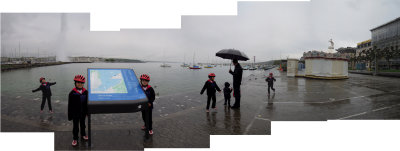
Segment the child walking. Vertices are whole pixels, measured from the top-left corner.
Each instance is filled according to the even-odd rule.
[[[268,97],[270,94],[270,90],[271,88],[274,92],[275,94],[275,89],[273,87],[274,80],[275,81],[277,80],[273,77],[273,73],[269,73],[269,77],[266,78],[266,82],[268,82]]]
[[[142,112],[142,118],[145,124],[146,125],[142,126],[142,130],[146,130],[146,135],[148,134],[153,135],[152,124],[152,117],[153,103],[155,99],[155,92],[153,88],[148,84],[150,80],[150,77],[146,74],[142,74],[140,77],[140,83],[148,99],[148,102],[145,106],[144,104],[144,109],[140,112]]]
[[[88,91],[83,87],[85,82],[85,77],[81,75],[76,75],[74,79],[75,85],[75,86],[71,91],[69,94],[68,101],[68,119],[69,121],[73,120],[73,131],[72,129],[73,137],[72,146],[76,146],[77,144],[79,129],[80,127],[80,132],[81,136],[85,141],[89,139],[86,135],[85,129],[86,127],[85,123],[85,119],[87,115]]]
[[[205,83],[200,93],[202,95],[207,88],[207,97],[208,95],[207,101],[206,112],[209,112],[210,101],[212,98],[212,109],[216,110],[216,94],[215,96],[216,90],[220,93],[221,93],[221,91],[217,84],[214,80],[215,79],[215,75],[214,73],[210,73],[208,76],[209,78]]]
[[[229,109],[231,105],[230,104],[230,100],[231,96],[232,88],[230,88],[230,84],[227,82],[225,82],[225,86],[223,90],[224,94],[224,101],[225,99],[224,105],[226,106],[228,102],[228,104]]]
[[[56,84],[56,82],[52,83],[48,82],[47,83],[44,77],[41,77],[39,81],[40,81],[41,84],[38,89],[32,90],[33,93],[40,90],[42,91],[42,98],[41,109],[40,113],[43,113],[43,109],[45,105],[46,99],[47,99],[49,110],[50,113],[54,113],[53,112],[51,104],[51,97],[52,95],[50,87],[51,86]]]

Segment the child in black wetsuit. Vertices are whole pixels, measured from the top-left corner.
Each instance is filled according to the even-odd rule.
[[[42,98],[41,111],[40,111],[42,114],[43,110],[43,109],[45,105],[46,100],[47,98],[49,110],[50,113],[54,113],[53,112],[51,104],[51,97],[52,95],[50,87],[51,86],[56,84],[56,82],[52,83],[48,82],[47,83],[44,77],[41,77],[40,80],[41,85],[36,89],[31,91],[34,92],[41,90],[42,92]]]
[[[142,128],[144,130],[146,130],[146,135],[148,134],[153,135],[152,124],[152,115],[153,103],[155,99],[155,92],[153,88],[149,85],[148,84],[150,80],[150,77],[146,74],[144,74],[140,76],[140,83],[148,99],[148,103],[142,106],[144,107],[142,111],[142,118],[145,124]]]
[[[213,73],[208,74],[209,80],[206,81],[205,84],[202,89],[200,93],[202,95],[207,88],[207,94],[208,98],[207,99],[207,103],[206,112],[209,112],[210,101],[212,98],[212,109],[216,110],[216,94],[215,96],[216,90],[220,93],[221,93],[221,91],[217,84],[214,80],[215,78],[215,74]]]
[[[230,88],[230,84],[227,82],[225,82],[225,86],[223,90],[224,94],[224,101],[225,99],[224,105],[226,106],[228,102],[228,107],[230,107],[230,100],[231,96],[232,88]]]
[[[85,119],[87,115],[88,91],[84,88],[83,88],[85,81],[85,77],[81,75],[76,75],[74,79],[75,83],[75,87],[73,88],[69,94],[68,101],[68,119],[69,121],[73,120],[73,137],[72,146],[76,146],[77,144],[79,129],[80,127],[81,136],[85,141],[88,140],[88,136],[86,136],[85,127],[86,129],[85,123]]]
[[[274,92],[275,94],[275,89],[273,87],[274,80],[275,81],[277,80],[274,78],[272,72],[271,74],[270,72],[269,77],[266,78],[266,82],[268,82],[268,97],[270,94],[270,90],[271,88]]]

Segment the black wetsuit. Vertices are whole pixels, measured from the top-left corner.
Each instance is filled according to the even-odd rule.
[[[232,89],[229,87],[224,87],[223,91],[224,93],[224,97],[225,101],[224,104],[225,106],[228,102],[228,106],[230,106],[230,101]]]
[[[81,94],[76,87],[69,93],[68,102],[68,119],[69,121],[73,120],[73,139],[76,140],[78,139],[79,128],[80,126],[81,137],[86,136],[85,127],[86,129],[85,123],[85,119],[87,114],[88,108],[87,110],[88,96],[88,91],[83,88],[82,89]]]
[[[52,83],[48,82],[45,83],[40,85],[40,87],[34,90],[31,91],[34,92],[41,90],[42,92],[42,98],[41,109],[42,111],[45,105],[46,100],[47,98],[49,110],[52,111],[51,100],[52,93],[51,92],[50,86],[54,85],[55,83],[56,85],[56,82]]]
[[[153,103],[155,99],[155,92],[153,88],[149,85],[147,87],[143,87],[143,89],[148,99],[148,102],[142,107],[145,107],[141,110],[142,114],[142,118],[145,124],[146,129],[147,129],[146,133],[150,130],[152,130],[152,115]],[[148,104],[149,102],[151,106],[149,108]],[[146,119],[148,119],[148,122],[146,122]]]
[[[268,82],[268,94],[270,94],[270,90],[271,88],[274,92],[275,90],[273,87],[274,80],[275,81],[277,80],[273,77],[268,77],[267,79],[266,77],[266,82]]]
[[[202,95],[207,88],[207,97],[208,95],[207,101],[207,105],[206,109],[208,110],[210,105],[210,100],[212,99],[213,103],[212,101],[212,108],[215,108],[216,104],[216,96],[215,94],[217,89],[217,91],[221,91],[216,82],[215,81],[207,80],[204,85],[200,93],[200,95],[201,93]]]
[[[236,66],[235,64],[235,68],[233,72],[232,71],[228,72],[231,73],[233,76],[233,86],[235,101],[234,105],[231,107],[235,108],[239,108],[240,106],[240,98],[241,96],[240,87],[242,79],[243,70],[239,63],[238,62]]]

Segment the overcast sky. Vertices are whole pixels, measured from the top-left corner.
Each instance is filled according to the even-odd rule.
[[[196,61],[207,62],[216,61],[215,53],[220,49],[229,48],[234,48],[245,52],[249,57],[256,56],[257,62],[289,57],[294,58],[300,58],[303,52],[311,50],[326,50],[329,45],[328,39],[332,38],[335,43],[335,48],[353,46],[357,43],[371,38],[370,29],[394,19],[400,16],[400,1],[396,0],[316,0],[309,2],[238,2],[238,16],[182,16],[182,29],[124,29],[120,31],[106,32],[95,31],[90,32],[90,13],[60,15],[62,14],[5,14],[1,14],[1,50],[2,56],[9,56],[18,49],[18,44],[21,44],[21,54],[32,56],[58,55],[59,57],[76,56],[116,57],[149,60],[183,61],[185,56],[187,62],[191,62],[195,51]]]

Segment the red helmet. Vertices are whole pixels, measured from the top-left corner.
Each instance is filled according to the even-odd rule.
[[[269,73],[269,75],[273,75],[273,73]]]
[[[42,82],[42,80],[46,79],[43,77],[41,77],[39,81]]]
[[[74,79],[75,82],[80,82],[85,83],[85,77],[81,75],[76,75]]]
[[[215,77],[215,74],[213,73],[211,73],[207,76],[211,77]]]
[[[150,81],[150,76],[149,76],[146,74],[142,74],[140,77],[141,81],[142,80]]]

